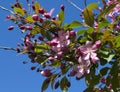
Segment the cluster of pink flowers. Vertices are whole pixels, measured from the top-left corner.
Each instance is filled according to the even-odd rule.
[[[90,67],[91,61],[94,65],[95,64],[99,61],[99,57],[98,59],[97,54],[96,52],[99,47],[100,47],[101,43],[101,41],[99,40],[94,43],[96,44],[91,45],[93,44],[89,41],[87,41],[85,46],[80,46],[78,49],[79,54],[78,61],[79,64],[75,65],[73,69],[75,72],[76,70],[76,74],[77,78],[79,78],[85,74],[91,73],[90,72]]]
[[[54,35],[53,39],[49,42],[48,42],[51,47],[51,49],[54,53],[55,51],[55,55],[56,54],[54,58],[61,58],[62,57],[62,53],[65,51],[67,51],[67,47],[70,43],[69,34],[69,32],[64,33],[66,32],[63,31],[62,30],[58,31],[58,34],[56,35]]]

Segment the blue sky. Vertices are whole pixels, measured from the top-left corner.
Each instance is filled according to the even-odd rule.
[[[18,54],[13,51],[9,51],[3,50],[0,49],[0,92],[39,92],[41,91],[40,88],[44,79],[40,74],[35,71],[31,71],[29,67],[33,65],[31,64],[23,65],[22,62],[25,61],[29,61],[28,57],[25,55],[16,55]],[[0,46],[2,46],[17,47],[17,43],[21,42],[20,38],[23,37],[23,36],[18,28],[16,28],[12,31],[9,31],[7,30],[8,26],[15,25],[11,22],[6,20],[5,17],[10,14],[9,13],[5,11],[0,9]],[[66,8],[65,13],[66,17],[65,18],[65,22],[69,23],[73,21],[71,20],[81,20],[80,16],[79,18],[80,11],[79,11],[68,3],[66,0],[37,0],[40,2],[41,6],[45,7],[48,10],[52,9],[50,8],[55,8],[56,15],[60,8],[59,6],[62,4],[64,4]],[[86,86],[85,85],[84,80],[78,81],[75,80],[75,78],[71,78],[71,88],[67,91],[70,92],[83,92],[83,88],[84,90]],[[14,3],[16,1],[14,0],[0,0],[0,5],[10,9],[10,5]],[[84,3],[81,2],[84,0],[72,0],[70,1],[74,1],[78,6],[83,8],[84,7]],[[45,92],[61,92],[60,89],[56,90],[51,90],[50,86]],[[93,1],[99,1],[97,0],[88,0],[89,3]],[[25,0],[18,0],[20,1],[25,4]]]

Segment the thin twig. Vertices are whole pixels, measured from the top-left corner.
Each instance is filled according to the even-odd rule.
[[[16,51],[16,49],[15,48],[7,47],[0,46],[0,49],[8,50],[12,50]]]
[[[69,3],[80,11],[83,12],[83,10],[70,0],[67,0]]]
[[[12,11],[2,6],[0,6],[0,8],[9,12],[14,15],[15,13]]]

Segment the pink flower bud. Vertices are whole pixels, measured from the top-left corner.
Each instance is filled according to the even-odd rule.
[[[72,70],[69,75],[70,76],[75,76],[76,72],[75,70]]]
[[[61,5],[61,9],[63,12],[65,8],[63,4]]]
[[[31,26],[26,26],[27,31],[28,30],[32,30],[34,28]]]
[[[53,61],[54,61],[54,58],[53,57],[49,57],[48,60]]]
[[[6,19],[11,19],[11,16],[7,15],[9,16],[6,16]]]
[[[43,41],[45,39],[41,36],[40,36],[37,38],[41,41]]]
[[[45,11],[44,8],[40,8],[39,11],[39,13],[44,14]]]
[[[100,47],[101,43],[101,41],[99,40],[95,42],[95,45],[98,47]]]
[[[62,58],[63,51],[62,53],[62,51],[57,53],[57,58]]]
[[[13,30],[14,28],[14,26],[10,26],[9,25],[8,30]]]
[[[50,46],[57,46],[58,43],[54,42],[50,42]]]
[[[32,65],[31,70],[35,70],[36,68],[37,67],[33,66]]]
[[[104,78],[103,77],[101,81],[104,85],[106,83],[106,79]]]
[[[34,21],[38,21],[39,17],[38,14],[34,14],[33,16],[32,14],[32,18]]]
[[[70,36],[75,37],[76,36],[76,32],[72,30],[71,32],[70,30]]]
[[[23,25],[22,25],[18,27],[22,30],[26,29],[27,28]]]
[[[48,77],[52,75],[51,70],[49,69],[45,69],[47,70],[42,70],[41,73],[43,76]]]
[[[112,85],[111,82],[109,86],[107,86],[107,89],[110,90],[112,89]]]
[[[44,17],[49,18],[51,17],[50,14],[46,13],[45,12]]]
[[[59,86],[59,82],[58,80],[55,84],[55,88],[56,90]]]

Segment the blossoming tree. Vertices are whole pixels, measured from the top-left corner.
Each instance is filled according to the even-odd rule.
[[[81,11],[81,16],[84,21],[77,21],[73,20],[70,24],[64,23],[64,9],[65,9],[64,5],[61,5],[60,12],[53,17],[54,8],[48,11],[43,7],[41,7],[39,2],[33,0],[30,6],[31,1],[27,0],[26,1],[28,4],[28,9],[32,9],[32,13],[28,10],[26,10],[18,0],[16,0],[16,3],[12,5],[13,11],[7,9],[1,6],[0,7],[1,8],[10,12],[12,15],[5,17],[9,20],[16,24],[25,35],[24,40],[23,38],[23,43],[19,44],[17,48],[2,48],[4,49],[15,50],[17,53],[26,54],[28,55],[32,63],[36,63],[38,66],[32,66],[30,70],[35,70],[40,73],[42,76],[46,77],[41,88],[41,92],[44,92],[50,84],[52,89],[57,89],[59,86],[63,92],[67,91],[71,84],[69,78],[76,77],[76,80],[81,80],[79,79],[85,78],[86,84],[88,88],[83,91],[85,92],[120,92],[120,53],[119,55],[120,49],[120,20],[120,0],[101,0],[102,6],[99,6],[98,2],[86,5],[86,0],[83,1],[86,7],[82,10],[72,2],[69,0],[67,0],[69,3]],[[10,26],[7,30],[13,30],[15,26]],[[74,29],[75,28],[79,28],[79,31]],[[22,62],[25,64],[27,62]]]

